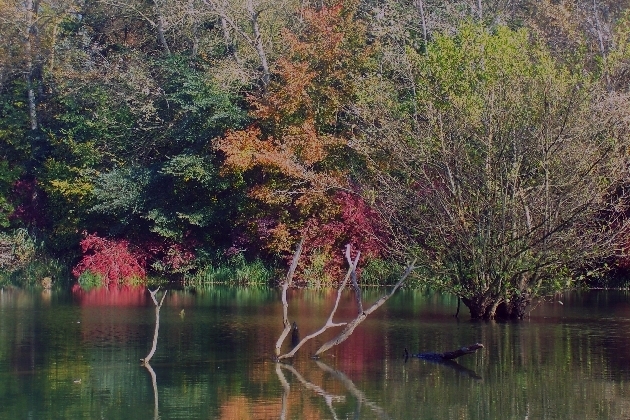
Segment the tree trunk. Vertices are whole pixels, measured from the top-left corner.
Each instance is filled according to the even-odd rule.
[[[526,308],[531,304],[531,298],[529,294],[525,293],[521,293],[520,295],[512,297],[507,303],[504,297],[500,297],[496,298],[480,297],[469,298],[461,297],[462,302],[469,308],[471,319],[482,319],[489,320],[498,318],[501,319],[523,319],[526,313]]]
[[[422,32],[423,36],[424,48],[426,49],[427,40],[428,40],[427,30],[426,19],[423,0],[415,0],[414,2],[419,13],[421,18]]]
[[[254,36],[254,46],[260,59],[263,75],[262,80],[265,87],[269,84],[270,78],[270,72],[263,41],[258,21],[259,12],[254,10],[253,1],[251,0],[247,0],[246,4]]]
[[[27,0],[25,4],[26,22],[24,34],[24,41],[26,65],[26,69],[25,73],[27,86],[28,101],[30,122],[31,130],[38,130],[37,105],[34,84],[33,41],[33,37],[35,30],[34,24],[35,20],[36,5],[33,0]]]
[[[518,295],[513,297],[509,302],[505,302],[500,309],[498,316],[499,318],[510,319],[523,319],[526,313],[526,308],[530,305],[531,301],[531,296],[527,293],[522,293]]]
[[[159,7],[157,0],[154,0],[154,9],[157,16],[157,28],[159,40],[163,47],[166,54],[170,56],[171,52],[166,39],[164,29],[164,21],[163,16]]]
[[[469,298],[465,297],[461,297],[462,302],[469,308],[471,319],[487,319],[487,314],[489,306],[488,298],[484,297],[475,297]]]

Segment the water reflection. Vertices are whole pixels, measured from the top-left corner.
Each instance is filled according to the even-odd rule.
[[[143,366],[146,368],[149,373],[151,378],[154,398],[154,414],[153,419],[159,419],[159,400],[158,396],[157,377],[154,370],[148,362],[143,362]]]
[[[482,380],[483,378],[473,370],[466,367],[452,360],[422,360],[423,362],[443,366],[453,370],[459,374],[469,377],[476,380]]]
[[[0,292],[0,418],[215,418],[219,419],[262,418],[308,419],[331,418],[460,418],[622,419],[630,417],[630,297],[625,293],[609,292],[564,295],[556,301],[540,304],[526,321],[517,323],[469,322],[462,313],[458,323],[453,317],[456,299],[407,291],[393,297],[374,318],[363,323],[348,340],[316,362],[309,358],[320,342],[304,348],[290,366],[272,362],[273,344],[283,327],[278,291],[271,289],[232,289],[198,290],[196,294],[169,290],[160,313],[159,344],[147,369],[138,369],[138,360],[149,352],[155,331],[155,305],[146,289],[125,294],[115,291],[79,295],[6,290]],[[289,314],[305,333],[320,326],[330,309],[331,291],[291,291]],[[404,346],[416,352],[449,350],[473,342],[483,342],[485,350],[459,359],[458,368],[411,358],[406,364],[402,356]],[[339,317],[355,317],[356,305],[350,293],[340,302]],[[365,299],[378,298],[382,292],[365,290]]]
[[[341,395],[336,395],[329,393],[319,386],[307,381],[292,365],[280,363],[276,363],[276,372],[284,390],[282,401],[283,403],[281,411],[281,417],[286,418],[288,400],[290,390],[290,386],[282,371],[284,369],[292,373],[295,377],[304,387],[306,389],[313,392],[322,397],[334,419],[337,419],[338,417],[333,406],[333,402],[345,402],[345,396]]]
[[[388,418],[383,408],[368,399],[363,392],[358,389],[350,378],[349,378],[341,371],[333,369],[318,359],[315,363],[321,370],[330,374],[343,384],[343,385],[348,392],[356,398],[357,402],[357,407],[356,412],[358,415],[361,411],[361,406],[365,405],[375,413],[376,413],[379,418]]]

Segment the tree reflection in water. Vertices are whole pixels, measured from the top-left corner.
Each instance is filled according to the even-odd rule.
[[[345,402],[346,397],[342,395],[336,395],[328,392],[321,387],[308,381],[291,365],[277,362],[276,365],[276,372],[284,390],[282,400],[282,405],[280,419],[287,419],[287,404],[290,391],[290,385],[283,373],[283,369],[292,373],[295,377],[305,388],[314,392],[323,398],[331,414],[333,419],[339,419],[332,402]],[[314,362],[322,371],[329,374],[340,382],[352,396],[356,397],[357,403],[357,410],[355,414],[359,415],[361,411],[361,406],[364,405],[371,409],[378,417],[385,419],[390,417],[387,414],[381,407],[367,399],[364,393],[357,388],[350,378],[343,373],[330,367],[318,360]]]
[[[151,377],[154,396],[154,419],[159,419],[159,404],[158,397],[157,378],[155,372],[151,366],[148,362],[144,362],[143,365],[148,371]]]

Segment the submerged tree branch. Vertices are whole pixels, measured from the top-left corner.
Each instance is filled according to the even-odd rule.
[[[335,303],[325,324],[320,329],[313,333],[306,336],[288,353],[278,356],[278,360],[293,357],[298,350],[307,342],[311,339],[320,335],[330,328],[346,325],[346,323],[334,323],[333,318],[338,308],[341,296],[342,293],[351,275],[356,269],[360,255],[359,251],[353,262],[351,262],[345,277],[337,291],[337,295]],[[347,250],[351,246],[347,245]],[[284,341],[285,336],[281,337]],[[278,346],[276,350],[280,350]]]
[[[398,289],[413,270],[415,261],[407,266],[406,270],[388,294],[382,297],[366,310],[363,310],[363,306],[360,289],[356,277],[356,270],[361,253],[357,253],[356,257],[352,261],[351,254],[351,247],[349,243],[346,247],[346,258],[349,264],[349,267],[344,279],[338,289],[336,299],[334,305],[326,322],[320,329],[306,336],[289,352],[281,355],[280,350],[283,343],[291,328],[288,318],[287,312],[288,304],[286,298],[286,292],[290,284],[302,249],[303,241],[302,239],[294,255],[291,267],[282,288],[283,316],[284,329],[276,343],[275,352],[276,360],[279,360],[293,357],[300,348],[308,341],[320,335],[330,328],[345,326],[342,332],[333,339],[327,342],[320,347],[315,354],[315,358],[332,347],[341,343],[349,337],[357,326],[365,320],[367,316],[384,304]],[[353,288],[357,297],[358,313],[355,319],[350,322],[336,323],[332,320],[337,311],[343,290],[350,279],[352,279]]]
[[[365,320],[367,316],[384,304],[396,291],[400,287],[404,281],[414,269],[415,259],[414,262],[407,266],[406,270],[392,289],[389,294],[382,297],[378,300],[369,308],[357,316],[354,320],[347,324],[343,331],[337,336],[331,340],[323,344],[315,353],[314,357],[316,357],[333,347],[345,341],[353,332],[355,328]]]

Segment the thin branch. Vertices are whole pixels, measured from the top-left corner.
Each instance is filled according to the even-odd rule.
[[[351,274],[352,287],[353,287],[355,293],[355,297],[357,302],[358,312],[359,316],[363,312],[363,308],[361,290],[358,284],[356,270],[354,270]],[[349,265],[352,264],[351,251],[350,247],[348,244],[346,247],[346,259]]]

